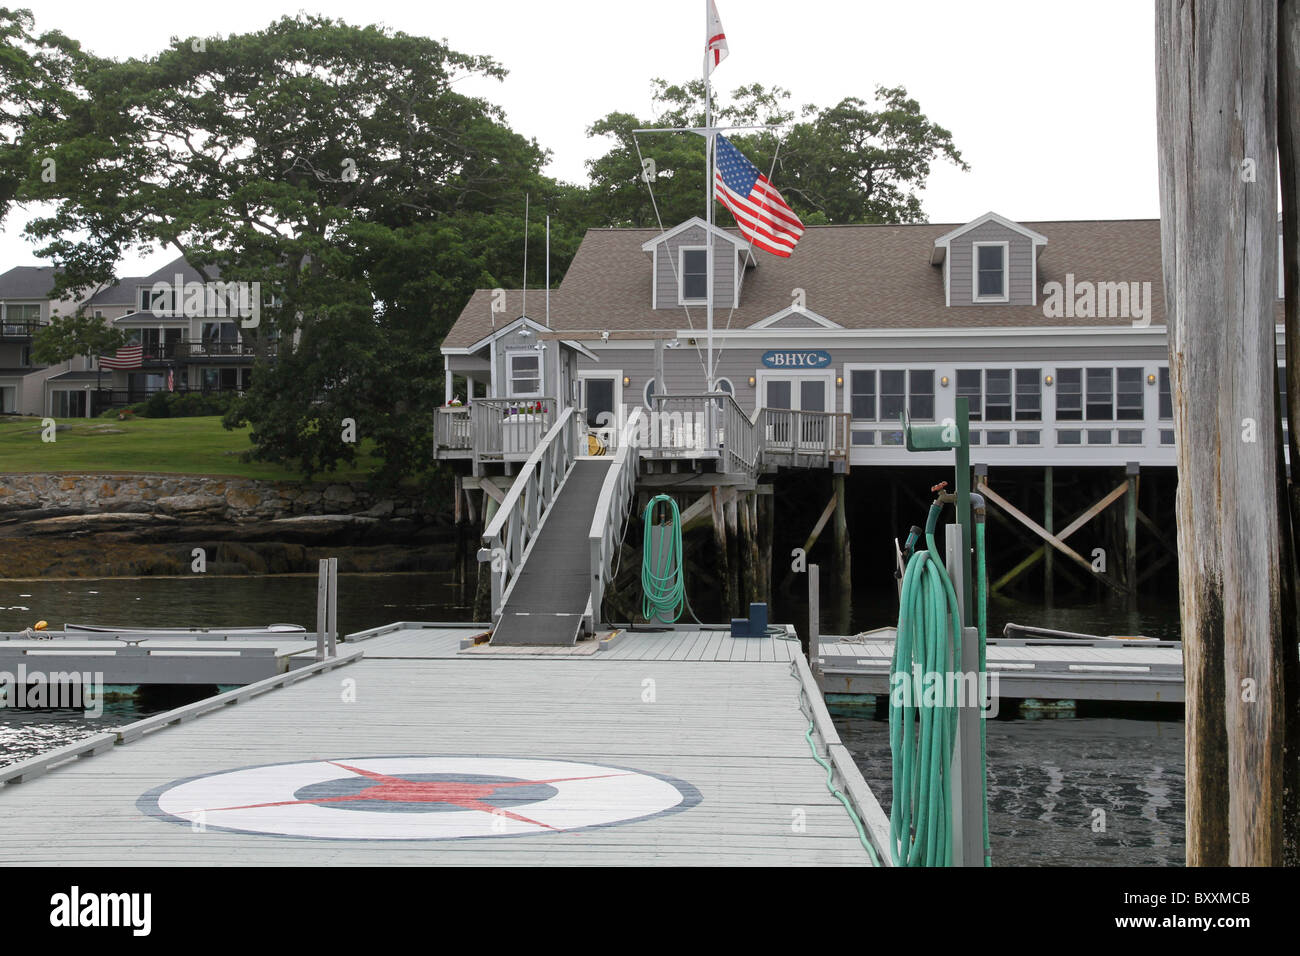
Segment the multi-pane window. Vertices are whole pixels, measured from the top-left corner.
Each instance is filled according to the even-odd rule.
[[[1056,370],[1056,418],[1065,421],[1143,421],[1145,416],[1144,396],[1145,370],[1140,367],[1106,368],[1062,368]],[[1170,417],[1167,369],[1161,369],[1160,409],[1162,418]]]
[[[922,420],[933,420],[935,416],[934,411],[934,372],[930,370],[910,370],[909,374],[909,394],[908,405],[910,418]]]
[[[1006,296],[1005,269],[1005,260],[1006,248],[1003,244],[989,245],[977,245],[973,248],[976,259],[976,298],[986,298],[1001,299]]]
[[[933,370],[884,370],[852,370],[849,374],[849,408],[853,420],[897,423],[905,407],[912,419],[933,420],[935,416],[935,378]]]
[[[875,370],[853,370],[850,374],[850,410],[852,418],[872,421],[876,420],[876,380],[877,376]]]
[[[1008,369],[990,369],[985,372],[985,408],[984,421],[1012,421],[1012,372]]]
[[[1143,382],[1144,372],[1143,368],[1128,367],[1116,369],[1116,419],[1123,421],[1141,421],[1144,417]]]
[[[982,386],[983,372],[979,369],[959,369],[956,373],[956,394],[958,398],[964,397],[968,399],[969,421],[982,421],[983,403],[983,390]]]
[[[1041,421],[1041,369],[958,369],[957,374],[957,396],[968,398],[971,421],[999,422],[1004,421]]]
[[[1058,420],[1083,420],[1083,406],[1082,369],[1077,368],[1057,369],[1056,398],[1056,416]]]
[[[522,352],[512,352],[507,354],[509,388],[511,397],[541,397],[541,354],[530,350]]]
[[[707,300],[707,250],[699,249],[682,249],[681,254],[681,298],[683,302],[695,302]]]
[[[1037,368],[1022,368],[1015,371],[1015,417],[1017,421],[1040,421],[1042,416],[1041,370]]]
[[[1088,420],[1114,420],[1113,368],[1088,368],[1086,372],[1086,416]]]
[[[893,422],[900,420],[906,401],[906,372],[902,370],[881,370],[880,375],[880,420]]]
[[[1170,373],[1168,367],[1160,367],[1158,375],[1158,416],[1160,420],[1172,420],[1172,399]]]

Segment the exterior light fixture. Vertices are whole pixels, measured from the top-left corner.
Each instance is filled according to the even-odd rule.
[[[1044,380],[1045,384],[1049,387],[1053,385],[1054,379],[1052,375],[1047,375]]]
[[[836,380],[836,387],[843,387],[843,379],[842,375],[837,375]]]
[[[623,376],[622,383],[624,387],[630,386],[631,380],[629,376]]]
[[[1147,385],[1153,385],[1156,383],[1157,379],[1155,374],[1148,374],[1147,379]]]
[[[749,387],[756,387],[756,380],[755,376],[749,376],[748,381]]]
[[[940,379],[940,385],[945,388],[949,386],[950,381],[948,376],[942,376]]]

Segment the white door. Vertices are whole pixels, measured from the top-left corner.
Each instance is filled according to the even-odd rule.
[[[825,413],[831,410],[833,379],[833,371],[808,373],[759,373],[762,388],[761,399],[766,410],[767,430],[768,445],[793,451],[817,451],[825,448],[828,432],[828,418]]]

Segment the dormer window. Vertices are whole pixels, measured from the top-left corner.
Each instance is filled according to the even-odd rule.
[[[707,302],[707,248],[683,247],[679,249],[679,265],[679,304],[695,304]]]
[[[1009,301],[1008,288],[1008,242],[995,242],[981,243],[977,242],[973,244],[973,264],[974,270],[973,285],[976,290],[975,301],[1004,302]]]

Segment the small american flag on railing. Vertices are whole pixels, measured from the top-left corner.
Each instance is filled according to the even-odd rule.
[[[113,370],[134,369],[142,367],[143,355],[143,345],[136,344],[122,347],[112,356],[100,356],[100,368]]]

